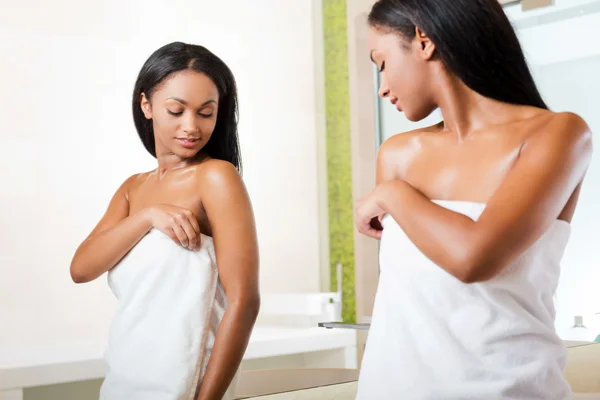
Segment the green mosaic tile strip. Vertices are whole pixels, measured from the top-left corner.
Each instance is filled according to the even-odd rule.
[[[331,288],[334,292],[337,287],[337,278],[336,267],[338,263],[343,265],[342,287],[343,305],[342,312],[344,321],[356,322],[354,251],[354,234],[351,163],[351,143],[348,64],[346,0],[323,0],[323,14],[326,108],[328,198]]]

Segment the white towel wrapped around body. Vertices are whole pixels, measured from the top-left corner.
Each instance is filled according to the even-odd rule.
[[[194,400],[208,361],[218,328],[226,307],[226,298],[219,280],[212,238],[203,235],[201,249],[197,251],[191,251],[181,247],[160,231],[153,229],[108,273],[109,286],[118,300],[118,305],[110,330],[108,348],[106,354],[107,374],[101,390],[100,400]],[[234,381],[223,400],[233,399]]]
[[[463,283],[432,261],[415,245],[392,217],[388,214],[383,220],[383,233],[380,250],[380,275],[368,338],[360,372],[357,400],[564,400],[570,398],[571,390],[563,372],[566,361],[566,348],[554,329],[555,310],[553,300],[560,276],[560,263],[570,236],[570,223],[557,220],[537,241],[492,279],[472,284]],[[487,204],[461,201],[435,200],[436,204],[477,221]]]

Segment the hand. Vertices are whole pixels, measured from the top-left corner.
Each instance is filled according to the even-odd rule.
[[[175,206],[162,204],[152,206],[146,209],[147,215],[152,226],[167,235],[176,243],[189,250],[196,251],[200,249],[201,241],[200,228],[195,215],[190,210]]]
[[[355,209],[355,222],[359,232],[367,236],[377,239],[381,239],[383,229],[379,218],[387,212],[382,209],[378,203],[381,194],[380,185],[371,192],[357,202]]]

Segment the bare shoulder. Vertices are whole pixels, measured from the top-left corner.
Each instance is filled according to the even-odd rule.
[[[417,151],[425,145],[439,137],[438,133],[441,131],[441,127],[440,123],[435,125],[406,132],[389,137],[381,146],[378,152],[379,155],[384,157],[389,154],[405,153],[408,151]]]
[[[566,135],[567,140],[578,140],[581,138],[590,138],[591,131],[585,120],[577,114],[572,112],[559,112],[557,113],[551,113],[547,119],[546,123],[549,132],[562,133]]]
[[[128,198],[129,194],[136,188],[145,180],[148,173],[136,173],[127,178],[121,185],[118,191],[125,195],[126,198]]]
[[[236,168],[230,163],[226,161],[215,159],[209,159],[196,166],[196,175],[198,184],[202,187],[220,188],[225,189],[230,186],[240,184],[242,180],[240,175]]]
[[[235,220],[239,221],[252,215],[252,208],[250,198],[243,181],[237,169],[229,162],[215,159],[211,159],[203,162],[196,167],[196,175],[202,206],[206,212],[211,224],[213,234],[217,237],[218,233],[219,222]]]
[[[378,180],[400,179],[404,176],[409,167],[425,147],[431,144],[430,142],[435,141],[441,129],[440,123],[432,126],[414,130],[392,136],[383,143],[378,150],[377,160]]]
[[[571,112],[566,112],[552,113],[550,112],[545,115],[537,128],[526,140],[524,144],[524,150],[531,152],[545,152],[553,149],[564,152],[566,156],[574,152],[578,155],[592,151],[592,133],[586,121],[580,116]]]
[[[247,203],[250,201],[245,185],[240,174],[233,164],[226,161],[215,159],[209,159],[201,163],[196,166],[196,183],[199,190],[200,199],[207,211],[212,210],[232,207]]]

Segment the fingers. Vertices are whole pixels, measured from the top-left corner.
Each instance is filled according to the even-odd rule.
[[[382,234],[383,232],[384,231],[371,228],[370,228],[366,235],[375,239],[379,240],[382,238]]]
[[[381,239],[382,233],[382,227],[378,217],[371,218],[367,218],[363,217],[361,212],[357,209],[355,217],[357,230],[362,234],[367,236],[378,240]]]
[[[377,229],[371,226],[370,223],[357,223],[357,230],[362,234],[367,236],[378,240],[381,239],[382,234],[382,230]]]
[[[176,243],[180,244],[182,247],[187,248],[189,244],[189,239],[186,233],[179,222],[174,217],[172,224],[171,223],[171,228],[175,235],[176,239]]]
[[[199,244],[200,235],[198,231],[194,228],[193,223],[194,217],[182,216],[179,222],[181,227],[185,233],[188,239],[187,246],[183,245],[190,250],[196,250]]]
[[[195,216],[190,210],[182,209],[180,211],[171,216],[171,228],[176,238],[176,243],[180,244],[183,247],[190,250],[199,250],[201,234],[199,225]]]
[[[191,211],[188,211],[186,215],[190,224],[193,229],[195,233],[195,237],[194,239],[195,245],[193,249],[194,250],[198,250],[200,249],[201,241],[201,230],[196,217]]]
[[[367,236],[375,239],[380,240],[382,235],[382,231],[376,230],[372,228],[368,228],[361,231],[359,232]]]
[[[173,230],[169,228],[169,229],[166,230],[165,234],[178,245],[180,245],[180,242],[177,236]]]
[[[158,211],[153,222],[153,226],[169,236],[174,242],[187,249],[195,251],[200,249],[201,243],[201,230],[196,217],[192,211],[180,207],[164,205],[159,205],[155,207]]]
[[[190,222],[195,232],[199,235],[201,234],[201,230],[197,220],[193,215],[190,219]]]

